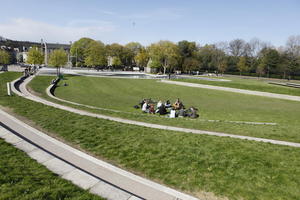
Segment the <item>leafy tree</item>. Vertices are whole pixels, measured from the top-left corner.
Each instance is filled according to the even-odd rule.
[[[57,76],[61,75],[60,74],[60,67],[65,66],[68,60],[67,55],[67,53],[62,49],[58,49],[60,50],[55,50],[50,54],[49,65],[57,68]]]
[[[265,74],[265,72],[266,66],[264,62],[262,62],[257,66],[256,71],[256,72],[259,76],[260,77]]]
[[[299,57],[297,60],[297,58],[293,52],[289,51],[285,51],[280,57],[280,61],[278,67],[280,72],[283,73],[283,78],[287,78],[285,77],[287,76],[291,77],[290,76],[295,74],[300,67]]]
[[[157,43],[152,44],[149,48],[149,55],[152,60],[156,62],[156,61],[160,62],[160,63],[163,68],[164,75],[166,73],[166,69],[170,69],[178,65],[178,63],[180,56],[178,46],[173,43],[169,41],[160,41]]]
[[[105,46],[102,42],[98,41],[93,41],[91,42],[90,42],[87,48],[86,52],[85,65],[90,67],[101,66],[106,66],[107,64],[107,60]]]
[[[195,58],[197,53],[197,47],[195,42],[191,42],[184,40],[177,43],[178,47],[180,56],[179,67],[183,68],[183,65],[184,63],[187,58]]]
[[[268,77],[270,72],[275,73],[279,71],[280,54],[279,54],[277,50],[270,48],[265,48],[261,50],[260,55],[260,62],[263,62],[264,66],[266,66],[267,71],[268,75]]]
[[[227,59],[224,58],[224,59],[219,62],[217,66],[218,70],[218,72],[219,72],[223,75],[226,70],[228,66],[228,62]]]
[[[187,72],[192,72],[190,71],[197,70],[199,68],[199,64],[200,64],[198,60],[197,59],[192,57],[189,57],[185,59],[183,63],[183,70]]]
[[[134,58],[136,64],[141,67],[146,67],[149,60],[149,55],[147,51],[143,48],[142,48]]]
[[[27,54],[27,61],[25,61],[29,64],[38,65],[43,64],[44,60],[44,56],[40,49],[36,48],[38,47],[34,47],[30,49]]]
[[[224,58],[225,57],[225,53],[221,50],[216,48],[216,46],[214,45],[205,45],[199,49],[198,56],[198,57],[201,62],[201,68],[202,68],[206,70],[216,70],[217,68],[217,67]]]
[[[9,53],[4,50],[0,50],[0,65],[6,65],[10,63],[10,57]]]
[[[134,63],[135,65],[137,64],[136,61],[135,57],[136,57],[143,48],[143,47],[140,43],[136,42],[131,42],[127,44],[126,43],[125,47],[127,51],[126,55],[127,57],[127,63],[126,63],[127,65],[130,64]]]
[[[152,60],[151,58],[150,61],[149,67],[154,68],[161,68],[162,66],[160,61],[155,59]]]
[[[121,66],[122,64],[122,63],[119,57],[113,57],[112,64],[112,66]]]
[[[197,52],[197,47],[195,42],[191,42],[184,40],[179,42],[178,41],[178,46],[180,55],[184,57],[184,58],[188,57],[192,57],[194,54],[196,50]]]
[[[136,42],[131,42],[127,44],[126,43],[125,48],[128,48],[134,55],[135,56],[140,52],[143,47],[140,43]]]
[[[120,59],[121,63],[121,65],[125,65],[127,66],[131,65],[134,57],[134,55],[129,48],[125,48],[125,47],[119,44],[115,43],[106,46],[107,50],[107,54],[112,57],[118,57]]]
[[[245,72],[249,70],[249,67],[247,63],[247,58],[244,56],[239,58],[239,62],[237,63],[237,67],[240,72],[240,76],[242,72]]]
[[[94,41],[93,39],[87,38],[82,38],[72,44],[70,51],[71,54],[73,58],[72,61],[73,65],[80,66],[84,66],[85,62],[85,60],[88,55],[87,51],[90,44],[90,43]]]

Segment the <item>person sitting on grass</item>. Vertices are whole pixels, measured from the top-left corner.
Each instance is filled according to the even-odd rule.
[[[157,109],[158,109],[163,105],[161,100],[159,100],[157,104]]]
[[[179,99],[178,97],[177,99],[173,105],[174,109],[177,110],[181,110],[179,109],[184,108],[183,104]]]
[[[190,107],[188,110],[187,116],[191,118],[198,118],[199,116],[199,114],[197,114],[198,109],[193,107]]]
[[[181,108],[178,113],[178,117],[186,117],[186,111],[182,108]]]
[[[145,97],[144,99],[142,99],[139,103],[140,107],[142,108],[144,104],[146,101]]]
[[[172,106],[169,100],[167,100],[165,104],[165,108],[170,108]]]
[[[172,106],[169,117],[172,118],[176,118],[176,111]]]
[[[149,113],[151,114],[155,114],[155,111],[154,104],[150,104]]]
[[[164,115],[167,114],[167,111],[164,105],[165,104],[163,104],[159,107],[158,112],[160,115]]]
[[[148,111],[148,105],[147,101],[145,101],[142,106],[142,112],[147,113]]]
[[[161,100],[159,100],[157,104],[155,113],[158,113],[159,111],[159,109],[163,104]]]

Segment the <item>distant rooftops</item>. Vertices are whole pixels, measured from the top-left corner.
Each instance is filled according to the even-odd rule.
[[[31,47],[36,46],[40,47],[42,45],[41,42],[22,41],[20,41],[7,39],[1,36],[0,37],[0,46],[4,46],[12,48],[16,48],[23,49],[23,47],[27,48],[27,49]],[[46,43],[48,49],[58,49],[63,48],[65,50],[70,50],[71,45],[69,44],[50,43],[49,43]]]

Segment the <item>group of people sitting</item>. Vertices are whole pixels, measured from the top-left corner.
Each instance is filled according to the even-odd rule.
[[[197,113],[198,109],[191,107],[189,109],[185,109],[185,107],[179,98],[178,98],[172,105],[168,99],[165,103],[160,100],[157,102],[153,101],[150,97],[150,99],[144,99],[138,103],[140,104],[139,105],[133,106],[138,109],[141,108],[142,112],[147,113],[154,114],[159,113],[157,114],[164,115],[169,114],[169,118],[184,117],[196,118],[200,116]]]

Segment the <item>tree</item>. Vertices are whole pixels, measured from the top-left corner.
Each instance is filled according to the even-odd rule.
[[[265,74],[265,69],[266,67],[264,62],[262,62],[257,66],[256,71],[256,72],[259,76],[260,77]]]
[[[125,65],[127,66],[131,65],[134,57],[134,55],[129,48],[125,48],[125,47],[119,44],[115,43],[106,46],[107,50],[107,54],[112,57],[118,57],[120,59],[121,63],[121,65]]]
[[[147,49],[142,48],[134,58],[136,64],[141,67],[146,67],[149,60],[149,55],[147,51],[145,50]]]
[[[229,52],[230,52],[232,56],[237,57],[242,56],[244,54],[245,48],[244,50],[245,46],[245,41],[241,39],[236,39],[232,41],[229,44]]]
[[[217,66],[218,70],[218,72],[219,72],[223,75],[226,70],[228,66],[228,64],[227,59],[223,58],[218,64]]]
[[[27,54],[27,61],[26,61],[28,64],[39,65],[44,63],[44,56],[40,49],[36,48],[38,47],[34,47],[30,49]]]
[[[49,65],[57,68],[57,76],[61,75],[60,74],[60,67],[65,66],[68,60],[67,57],[67,53],[62,49],[58,49],[60,50],[55,50],[50,54]]]
[[[300,66],[300,62],[299,58],[295,57],[293,53],[289,51],[284,51],[280,56],[280,61],[278,65],[279,70],[282,74],[283,72],[283,78],[286,78],[287,74],[290,78],[291,74],[292,76],[299,70]]]
[[[287,49],[290,53],[292,53],[295,57],[299,57],[300,55],[300,35],[296,35],[298,36],[290,36],[287,41],[286,43]]]
[[[112,66],[121,66],[122,64],[122,63],[119,57],[113,57],[112,64]]]
[[[195,42],[191,42],[184,40],[177,43],[180,55],[180,60],[179,67],[183,68],[183,65],[186,59],[189,58],[194,57],[196,56],[197,48],[196,44]]]
[[[10,63],[10,57],[9,53],[4,50],[0,50],[0,65],[6,65]]]
[[[107,64],[107,60],[105,46],[102,42],[98,41],[93,41],[91,42],[90,42],[87,48],[86,52],[85,65],[90,67],[101,66],[106,66]]]
[[[169,41],[160,41],[157,43],[152,44],[149,48],[149,55],[152,60],[152,61],[159,62],[163,68],[164,75],[166,73],[166,69],[170,69],[178,65],[178,63],[180,56],[178,46],[173,43]]]
[[[190,71],[196,70],[198,69],[200,64],[198,60],[197,59],[192,57],[188,57],[187,59],[186,57],[183,63],[183,70],[187,72],[192,72]]]
[[[125,45],[127,60],[126,65],[137,64],[135,61],[135,56],[137,56],[137,55],[143,48],[143,47],[140,43],[136,42],[131,42]]]
[[[128,48],[134,55],[135,56],[138,54],[143,47],[140,43],[136,42],[131,42],[127,44],[126,43],[125,48]]]
[[[84,66],[85,62],[85,60],[87,56],[88,55],[87,50],[90,44],[90,43],[94,41],[93,39],[87,38],[83,37],[85,38],[82,38],[72,44],[70,51],[72,57],[76,59],[72,59],[72,61],[73,65],[80,66]]]
[[[225,57],[226,56],[224,52],[220,49],[216,48],[216,46],[214,45],[205,45],[199,49],[198,56],[198,57],[201,62],[201,67],[202,69],[211,71],[212,70],[216,70],[218,66]]]
[[[262,61],[267,70],[268,76],[269,77],[270,72],[273,73],[275,73],[279,71],[279,68],[280,56],[277,50],[272,48],[265,48],[261,50],[260,55],[260,64]]]
[[[245,72],[249,70],[249,67],[247,63],[247,58],[244,56],[239,58],[239,62],[237,63],[237,67],[240,72],[240,76],[242,72]]]

